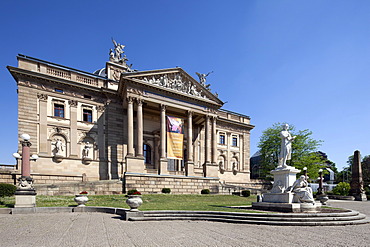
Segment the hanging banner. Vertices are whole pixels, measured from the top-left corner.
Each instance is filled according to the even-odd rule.
[[[183,139],[184,141],[183,132],[184,120],[180,118],[168,116],[166,116],[167,126],[167,158],[176,159],[183,159]]]

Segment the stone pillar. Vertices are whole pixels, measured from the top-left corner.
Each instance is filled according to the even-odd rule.
[[[48,144],[47,139],[48,141],[47,130],[47,102],[48,96],[45,94],[38,94],[39,104],[39,122],[40,126],[39,131],[40,131],[39,138],[39,149],[41,154],[47,154],[48,152]]]
[[[68,156],[73,157],[78,157],[77,142],[78,144],[77,136],[78,138],[77,131],[77,108],[78,102],[74,100],[70,100],[69,102],[70,110],[70,155]]]
[[[194,176],[194,171],[193,152],[193,133],[192,118],[192,114],[194,114],[190,111],[188,111],[188,128],[187,145],[188,143],[187,152],[187,161],[185,165],[185,168],[186,176]]]
[[[205,163],[207,164],[211,163],[211,156],[210,133],[210,122],[209,124],[210,117],[208,115],[206,116],[205,127],[205,159]]]
[[[357,149],[354,153],[353,163],[352,168],[352,179],[350,185],[351,185],[350,194],[355,197],[355,200],[360,201],[366,201],[367,199],[363,186],[363,179],[362,175],[361,158],[360,153]]]
[[[210,127],[210,116],[207,115],[206,117],[205,126],[206,130],[205,137],[205,143],[206,147],[205,154],[205,163],[203,167],[204,175],[206,177],[216,177],[218,176],[217,169],[216,161],[215,160],[212,164],[214,157],[213,159],[214,154],[213,149],[213,134],[214,136],[213,129],[213,124],[215,124],[215,121]]]
[[[136,156],[139,157],[143,157],[143,120],[142,107],[143,103],[141,99],[138,99],[137,102],[137,145]]]
[[[162,104],[161,106],[160,104],[160,116],[161,120],[160,131],[160,159],[159,174],[168,174],[167,166],[166,149],[166,105]]]
[[[106,161],[108,164],[107,160],[106,153],[105,136],[104,132],[105,126],[105,115],[104,110],[105,112],[105,107],[101,105],[102,106],[96,106],[97,114],[98,135],[98,141],[97,139],[98,149],[98,159],[101,161]],[[105,170],[103,169],[105,168],[101,167],[99,173],[102,174],[106,175],[107,177],[102,179],[110,179],[111,175],[108,171],[108,166],[106,171],[105,172],[101,172]]]
[[[28,140],[24,140],[21,142],[22,146],[22,154],[21,171],[21,176],[24,177],[30,177],[30,146],[32,145],[31,142],[27,141]]]
[[[134,123],[133,114],[134,116],[133,109],[133,98],[129,97],[127,99],[128,106],[127,107],[128,125],[128,151],[127,156],[134,156],[134,125],[133,127]]]
[[[211,159],[212,165],[216,165],[217,161],[217,140],[216,123],[216,117],[212,117],[212,161]]]

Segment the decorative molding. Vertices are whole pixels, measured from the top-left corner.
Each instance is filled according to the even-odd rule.
[[[39,93],[38,92],[37,96],[39,100],[47,101],[48,97],[48,95],[47,94]]]
[[[142,90],[135,88],[129,88],[128,87],[127,92],[130,93],[136,94],[142,96],[144,94]]]
[[[101,112],[105,111],[105,109],[106,107],[102,105],[98,105],[97,107],[96,105],[96,110]]]
[[[69,100],[68,102],[71,107],[77,107],[78,103],[78,101],[74,100]]]

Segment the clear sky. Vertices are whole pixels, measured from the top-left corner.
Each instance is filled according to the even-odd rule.
[[[256,151],[261,132],[276,122],[286,122],[295,125],[297,129],[311,129],[313,137],[324,141],[320,150],[326,153],[339,169],[346,165],[347,158],[357,149],[364,155],[370,154],[370,96],[370,1],[313,0],[309,1],[297,0],[244,0],[222,1],[214,0],[98,1],[0,1],[1,36],[0,41],[0,60],[0,111],[2,118],[0,132],[0,163],[15,164],[12,153],[17,151],[17,104],[16,83],[7,70],[6,65],[17,66],[16,55],[19,53],[90,72],[105,66],[110,48],[113,48],[111,37],[126,46],[125,53],[135,69],[144,70],[181,67],[197,79],[195,72],[205,73],[215,71],[208,78],[212,91],[217,92],[221,100],[227,102],[223,108],[250,116],[255,129],[251,133],[251,156]]]

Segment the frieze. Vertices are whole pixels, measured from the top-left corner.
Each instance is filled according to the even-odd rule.
[[[186,94],[200,98],[206,98],[205,91],[203,91],[207,89],[203,89],[198,86],[187,78],[186,78],[179,73],[170,73],[170,74],[146,76],[138,77],[135,78],[145,83],[166,88],[181,92]]]
[[[217,125],[216,127],[218,130],[223,129],[221,130],[238,131],[244,133],[248,133],[248,132],[245,127],[240,126],[227,123],[222,122],[222,123],[219,121],[217,121]]]

